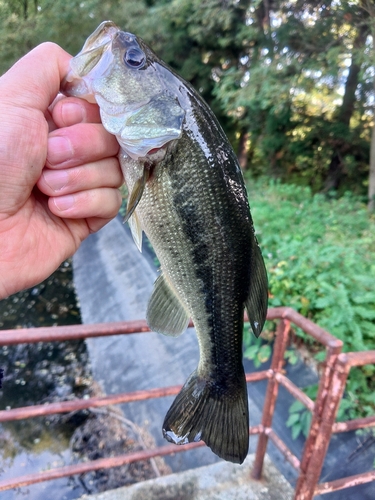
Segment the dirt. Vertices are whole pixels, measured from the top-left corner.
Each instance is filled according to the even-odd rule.
[[[72,450],[79,461],[94,460],[138,451],[155,446],[152,437],[142,429],[124,417],[121,411],[112,405],[103,409],[92,409],[84,423],[75,430],[70,441]],[[171,472],[162,459],[159,457],[154,459],[138,462],[114,468],[95,471],[83,475],[79,478],[87,493],[100,492],[167,474]],[[97,396],[102,395],[99,387],[93,383],[95,391],[92,395]]]

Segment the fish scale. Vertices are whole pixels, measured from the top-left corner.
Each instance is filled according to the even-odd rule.
[[[155,283],[146,316],[151,330],[177,337],[186,329],[191,316],[195,326],[200,350],[199,366],[189,377],[167,413],[163,425],[163,433],[166,439],[177,444],[203,440],[219,457],[242,464],[248,451],[249,427],[247,390],[242,362],[243,314],[246,307],[254,334],[259,336],[265,320],[267,307],[267,277],[262,257],[255,236],[245,186],[235,154],[213,113],[197,92],[162,62],[140,38],[121,31],[112,21],[106,21],[88,38],[82,50],[71,62],[71,70],[62,84],[62,92],[98,102],[104,126],[117,137],[121,148],[119,158],[129,192],[127,215],[135,242],[140,249],[143,230],[148,236],[161,264],[161,273]]]

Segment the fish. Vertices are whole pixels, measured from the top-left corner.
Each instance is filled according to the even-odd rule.
[[[247,389],[242,359],[243,347],[244,309],[246,308],[253,333],[259,337],[266,318],[268,294],[267,273],[255,233],[243,176],[235,154],[215,115],[196,90],[158,57],[144,41],[136,35],[123,31],[111,21],[104,21],[87,39],[81,51],[71,60],[69,72],[62,82],[61,90],[64,95],[80,97],[99,105],[103,127],[116,137],[120,145],[119,160],[129,193],[126,216],[136,245],[141,251],[143,231],[147,236],[160,262],[161,272],[155,281],[145,317],[152,331],[175,337],[185,332],[191,317],[197,334],[200,355],[197,369],[190,375],[165,416],[162,432],[167,441],[180,445],[202,440],[219,458],[241,464],[247,456],[249,444],[249,415]]]

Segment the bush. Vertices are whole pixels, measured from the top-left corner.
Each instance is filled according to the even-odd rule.
[[[247,179],[250,202],[256,230],[268,272],[270,294],[269,307],[290,306],[319,325],[344,342],[344,351],[375,350],[375,218],[370,216],[361,200],[348,193],[338,199],[325,197],[319,194],[313,195],[309,188],[262,180],[258,181]],[[352,370],[340,414],[344,418],[343,406],[346,410],[346,417],[365,416],[374,412],[375,406],[374,366],[367,366],[362,369]],[[297,328],[296,334],[304,339],[310,347],[320,362],[324,357],[322,349]],[[252,342],[253,350],[256,343]]]

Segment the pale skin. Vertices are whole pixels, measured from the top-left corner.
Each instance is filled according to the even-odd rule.
[[[74,254],[83,240],[91,233],[99,230],[117,214],[121,203],[119,188],[124,181],[117,158],[118,146],[116,139],[101,126],[98,106],[76,98],[57,98],[61,80],[67,74],[71,56],[55,44],[46,43],[37,47],[14,65],[0,80],[0,299],[36,284],[49,276],[65,259]]]

